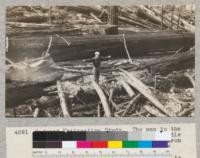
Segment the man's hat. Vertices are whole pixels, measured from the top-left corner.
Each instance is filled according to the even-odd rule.
[[[100,52],[97,51],[93,54],[97,55],[100,55]]]

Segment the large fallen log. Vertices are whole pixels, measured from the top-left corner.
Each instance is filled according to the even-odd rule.
[[[61,36],[70,44],[70,48],[63,39],[53,36],[52,46],[49,52],[55,61],[62,61],[78,59],[89,58],[93,56],[93,52],[99,50],[103,56],[110,55],[113,57],[125,57],[126,53],[124,47],[123,39],[123,35],[100,35],[96,36]],[[178,33],[168,32],[150,32],[130,34],[125,36],[128,49],[132,51],[129,52],[131,57],[146,55],[150,53],[170,51],[178,50],[178,49],[183,47],[187,49],[194,45],[194,34],[186,33]],[[7,57],[14,61],[21,61],[27,58],[33,58],[40,57],[47,47],[48,46],[49,38],[42,35],[32,37],[32,36],[23,37],[25,36],[12,37],[8,38],[9,40],[9,46],[7,54],[6,53]]]
[[[185,52],[183,52],[173,55],[167,57],[163,57],[159,59],[156,59],[156,61],[153,61],[147,62],[142,65],[141,64],[141,69],[147,68],[151,70],[151,73],[156,74],[154,73],[159,73],[165,75],[173,71],[183,70],[185,69],[194,68],[195,66],[195,49],[193,48]]]

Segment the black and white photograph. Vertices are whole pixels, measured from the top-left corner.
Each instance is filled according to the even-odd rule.
[[[5,113],[6,117],[13,118],[38,118],[42,117],[57,118],[63,117],[67,118],[72,117],[180,117],[191,117],[195,116],[195,5],[189,4],[187,5],[152,5],[108,6],[99,5],[91,6],[49,6],[45,5],[7,6],[6,11],[6,34],[5,39],[6,47],[5,68],[6,94]]]

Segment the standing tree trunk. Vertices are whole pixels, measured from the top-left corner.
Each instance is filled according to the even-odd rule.
[[[110,25],[114,25],[117,26],[113,28],[113,34],[118,34],[118,6],[110,6],[109,9],[108,13],[109,13],[108,18],[108,22]]]

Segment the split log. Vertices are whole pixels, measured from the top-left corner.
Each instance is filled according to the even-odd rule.
[[[106,117],[111,117],[112,116],[110,108],[106,97],[104,93],[98,84],[94,81],[92,81],[92,84],[94,88],[99,96],[100,100],[101,100],[102,104],[105,114]]]
[[[100,35],[96,36],[71,36],[73,37],[65,36],[61,36],[71,44],[69,48],[62,39],[53,37],[52,46],[50,52],[51,55],[56,62],[69,60],[90,58],[93,56],[93,52],[97,50],[100,51],[103,56],[111,55],[113,57],[125,57],[126,52],[125,51],[123,41],[123,35]],[[128,49],[130,50],[130,56],[132,57],[146,55],[150,53],[170,51],[173,51],[183,47],[185,48],[189,48],[194,45],[194,35],[189,33],[185,33],[161,32],[148,32],[143,33],[138,33],[127,35],[125,36]],[[7,54],[6,52],[7,57],[15,62],[24,60],[26,57],[27,59],[32,58],[41,57],[43,52],[45,51],[48,46],[49,38],[42,35],[36,36],[30,36],[26,37],[22,36],[14,37],[9,37],[9,46]]]
[[[58,95],[60,99],[60,103],[64,118],[65,117],[70,117],[70,114],[66,103],[65,98],[63,91],[62,85],[59,80],[58,82],[57,80],[57,85]]]
[[[133,82],[131,82],[131,86],[136,89],[142,94],[151,102],[153,103],[153,105],[161,111],[168,116],[172,116],[174,115],[170,113],[162,104],[158,99],[154,97],[150,89],[138,79],[128,72],[124,70],[120,69],[120,71],[122,71],[124,75],[122,75],[126,78],[131,78],[129,79]]]

